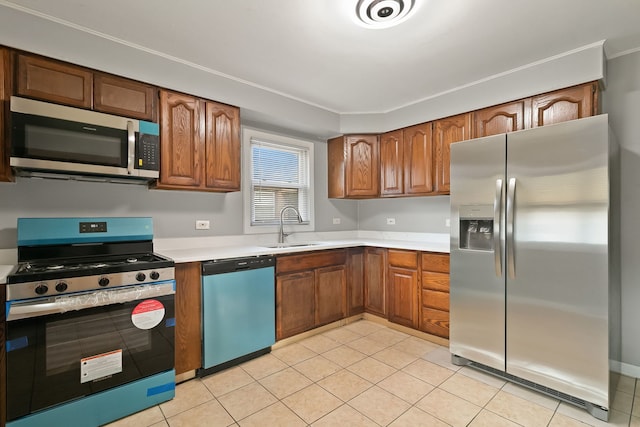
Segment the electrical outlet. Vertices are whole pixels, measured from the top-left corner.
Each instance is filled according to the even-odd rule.
[[[445,227],[450,227],[450,219],[448,218],[446,218],[445,223]]]
[[[206,230],[210,229],[210,221],[208,220],[196,220],[195,225],[195,229],[198,230]]]
[[[396,219],[394,218],[386,218],[386,221],[387,225],[395,225],[396,223]]]
[[[341,224],[341,218],[337,217],[334,217],[333,220],[333,225],[337,225]]]

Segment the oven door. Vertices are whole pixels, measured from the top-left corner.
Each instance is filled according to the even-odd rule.
[[[174,299],[175,281],[156,284],[101,291],[85,294],[39,299],[10,304],[7,325],[7,420],[12,420],[66,402],[173,369],[174,365]]]

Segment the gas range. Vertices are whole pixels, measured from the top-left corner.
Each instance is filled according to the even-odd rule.
[[[128,235],[117,230],[118,220],[113,218],[103,221],[63,218],[65,219],[25,219],[26,223],[19,224],[19,238],[18,257],[20,262],[7,277],[7,300],[17,300],[82,292],[158,282],[174,279],[174,262],[170,259],[153,252],[153,244],[151,240],[136,240],[147,236]],[[57,227],[67,228],[74,231],[78,238],[70,239],[42,239],[35,241],[24,228],[31,230],[43,220]],[[110,228],[119,234],[125,234],[126,240],[110,241],[109,236]],[[106,231],[83,231],[92,228],[86,224],[101,224],[99,228]],[[21,241],[29,244],[20,245]]]

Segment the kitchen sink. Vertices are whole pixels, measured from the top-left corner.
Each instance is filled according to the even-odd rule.
[[[272,249],[283,248],[291,248],[300,247],[315,246],[321,244],[319,243],[281,243],[273,245],[265,247]]]

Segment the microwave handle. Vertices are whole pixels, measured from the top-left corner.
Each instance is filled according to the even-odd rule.
[[[128,151],[127,149],[128,156],[127,167],[127,171],[128,175],[135,175],[135,159],[136,155],[135,150],[135,135],[134,126],[133,122],[129,120],[127,123]]]

